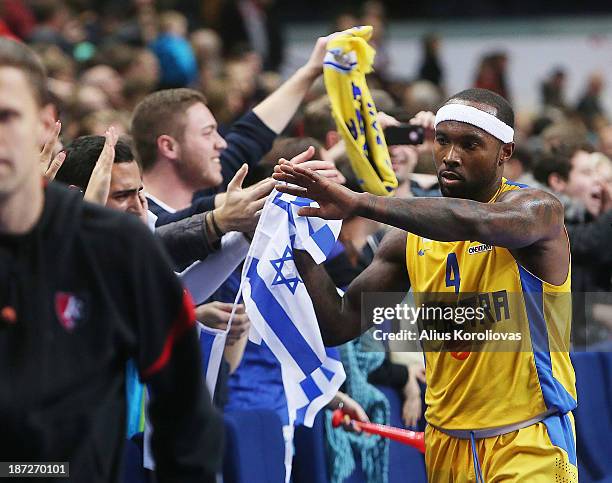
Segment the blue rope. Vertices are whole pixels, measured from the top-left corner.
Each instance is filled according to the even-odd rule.
[[[471,446],[473,459],[474,468],[476,479],[476,483],[485,483],[478,458],[473,430],[470,433]]]

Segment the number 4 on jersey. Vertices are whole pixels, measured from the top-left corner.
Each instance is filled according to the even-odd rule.
[[[459,268],[456,253],[449,253],[447,257],[446,272],[446,287],[454,286],[455,290],[455,293],[459,293],[460,285],[460,279]]]

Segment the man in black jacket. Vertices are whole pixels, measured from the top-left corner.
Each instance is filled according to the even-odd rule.
[[[54,121],[45,86],[46,78],[40,61],[26,46],[0,38],[0,425],[2,432],[0,455],[4,461],[70,462],[70,482],[117,482],[120,471],[125,419],[125,362],[130,358],[136,359],[141,378],[151,389],[150,417],[154,428],[152,443],[159,482],[212,482],[220,461],[221,422],[213,411],[200,375],[200,357],[191,300],[169,267],[167,258],[138,219],[82,202],[78,193],[70,192],[53,183],[44,186],[39,167],[39,149],[52,130]]]

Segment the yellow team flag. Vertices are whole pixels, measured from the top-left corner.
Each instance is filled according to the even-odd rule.
[[[375,51],[367,42],[370,38],[373,30],[371,26],[361,26],[345,31],[328,41],[327,52],[324,61],[324,80],[337,128],[344,140],[351,165],[363,190],[378,195],[391,195],[397,187],[398,183],[392,168],[384,136],[376,120],[376,109],[366,82],[365,74],[371,72]]]

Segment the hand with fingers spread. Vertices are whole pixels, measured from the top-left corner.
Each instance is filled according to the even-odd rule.
[[[41,153],[40,158],[41,167],[43,175],[48,181],[52,181],[62,165],[66,157],[66,153],[63,151],[59,152],[52,160],[54,150],[58,142],[61,129],[61,123],[58,119],[55,124],[53,132],[45,144]]]
[[[115,156],[115,146],[117,142],[118,135],[114,127],[110,126],[105,133],[105,144],[93,170],[84,196],[84,200],[101,205],[106,205],[110,189],[112,169]]]
[[[297,155],[290,160],[286,160],[285,158],[280,158],[278,164],[283,164],[288,163],[294,165],[300,165],[301,167],[309,169],[316,172],[320,175],[329,179],[334,182],[342,184],[346,183],[346,179],[336,167],[332,161],[314,160],[310,159],[316,150],[311,146],[305,151]]]
[[[253,232],[258,222],[260,213],[265,203],[267,197],[274,187],[274,181],[271,179],[264,180],[246,189],[242,189],[242,184],[248,172],[248,165],[244,164],[238,171],[228,185],[223,204],[212,212],[215,222],[223,234],[232,231],[237,231],[246,233]]]
[[[290,185],[276,184],[277,191],[311,199],[318,202],[320,208],[308,207],[303,207],[297,213],[302,216],[314,216],[326,219],[342,219],[353,215],[358,203],[358,194],[331,180],[309,169],[302,167],[298,164],[285,163],[275,166],[274,180],[290,183]],[[310,148],[297,156],[303,156],[307,159],[315,152]]]
[[[215,301],[195,307],[196,319],[208,327],[220,330],[226,330],[231,315],[233,304]],[[245,335],[250,326],[250,321],[245,311],[245,306],[242,304],[238,304],[232,321],[232,325],[228,334],[227,344],[232,345],[238,340]]]

